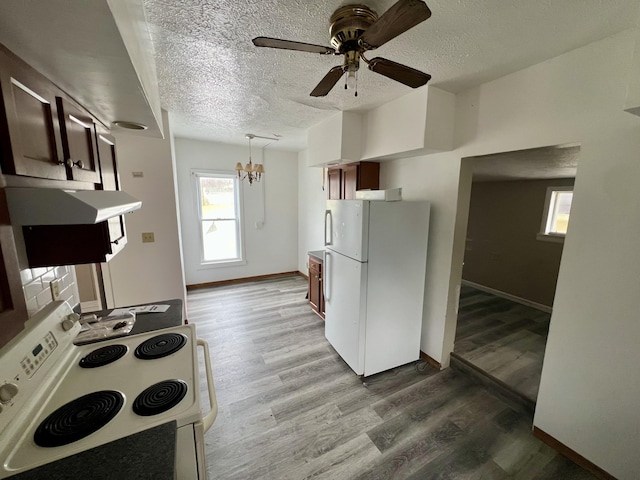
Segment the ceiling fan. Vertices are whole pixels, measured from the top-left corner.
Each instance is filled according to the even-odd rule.
[[[362,4],[346,5],[337,9],[330,18],[330,42],[332,47],[266,37],[258,37],[253,39],[254,46],[291,50],[328,55],[344,55],[344,64],[331,69],[309,95],[315,97],[326,96],[345,73],[347,75],[345,88],[355,88],[360,59],[364,61],[370,70],[413,88],[417,88],[427,83],[431,76],[413,68],[379,57],[368,60],[364,55],[365,52],[376,48],[431,17],[431,11],[422,0],[400,0],[379,17],[371,8]]]

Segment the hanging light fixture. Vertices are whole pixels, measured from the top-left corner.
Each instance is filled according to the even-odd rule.
[[[263,164],[253,164],[252,161],[251,140],[255,138],[260,138],[274,141],[278,141],[279,138],[264,137],[251,134],[245,134],[245,138],[247,138],[249,142],[249,161],[244,167],[241,162],[237,162],[235,169],[237,172],[238,177],[241,181],[247,179],[250,185],[261,180],[262,176],[265,172]]]

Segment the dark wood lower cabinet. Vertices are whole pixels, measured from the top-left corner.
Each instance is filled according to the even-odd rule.
[[[323,283],[322,273],[323,267],[322,261],[312,256],[309,256],[309,303],[313,311],[317,313],[320,317],[324,319],[324,306]]]

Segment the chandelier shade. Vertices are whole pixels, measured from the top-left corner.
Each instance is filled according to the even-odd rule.
[[[249,142],[249,161],[244,167],[241,162],[237,162],[235,168],[237,172],[238,177],[240,181],[247,179],[251,186],[254,182],[259,182],[261,179],[265,171],[262,164],[253,164],[252,160],[251,141],[256,136],[252,134],[246,134],[245,136]]]

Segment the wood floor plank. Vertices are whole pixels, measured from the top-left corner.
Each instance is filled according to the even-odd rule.
[[[205,437],[207,467],[209,479],[290,479],[355,479],[458,478],[577,479],[593,478],[532,436],[530,418],[520,413],[472,378],[452,370],[438,371],[431,367],[421,373],[410,364],[366,378],[366,388],[325,339],[323,321],[310,311],[306,299],[306,280],[293,276],[190,291],[187,298],[190,322],[195,323],[199,336],[209,342],[219,405],[219,417]],[[512,325],[528,324],[521,339],[536,335],[545,319],[519,323],[507,303],[466,290],[467,319],[475,324],[467,329],[471,345],[482,330],[470,312],[483,312],[497,324],[519,330]],[[521,365],[514,361],[514,368],[503,367],[504,373],[519,376]],[[200,360],[202,403],[208,399]],[[529,350],[530,357],[522,357],[522,368],[536,356]],[[500,312],[510,314],[500,319]],[[502,337],[494,334],[492,342]]]
[[[548,330],[550,314],[536,309],[465,286],[461,298],[474,300],[462,303],[459,312],[454,352],[464,359],[509,387],[518,394],[536,403]]]

